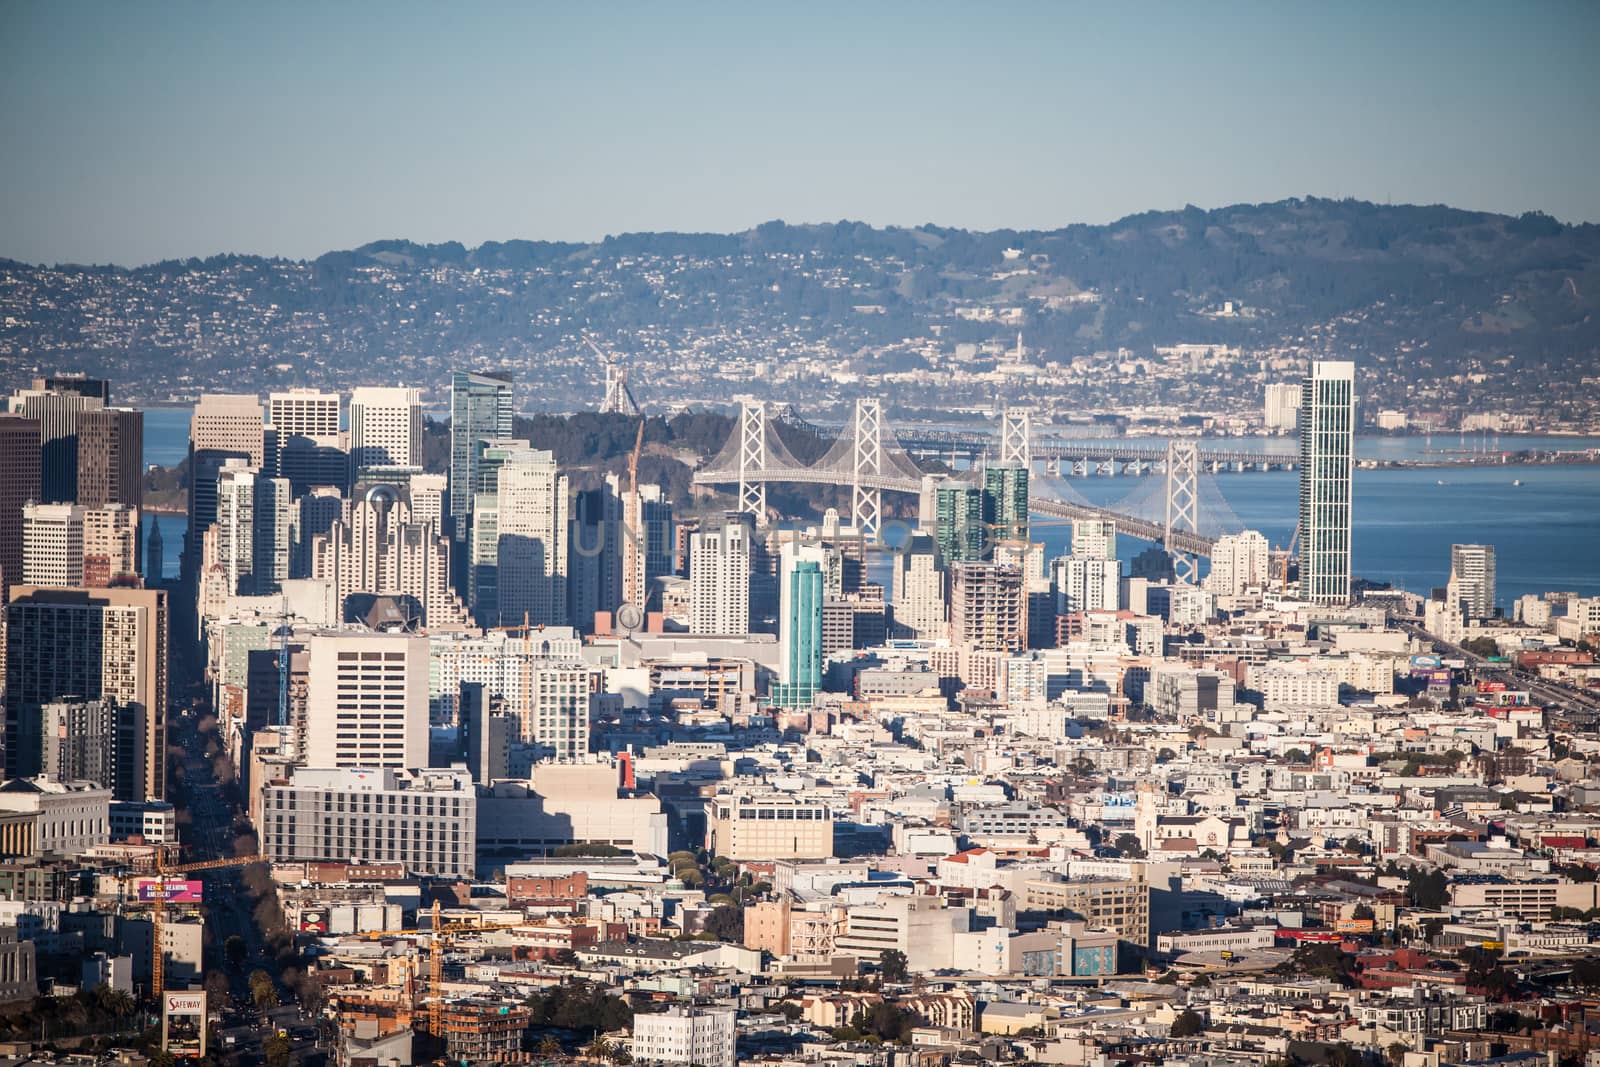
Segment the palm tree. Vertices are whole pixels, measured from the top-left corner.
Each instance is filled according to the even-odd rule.
[[[583,1049],[585,1057],[598,1061],[603,1061],[611,1059],[615,1052],[614,1047],[602,1037],[598,1036]]]

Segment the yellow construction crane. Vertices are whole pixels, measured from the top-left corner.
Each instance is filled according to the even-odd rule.
[[[263,856],[257,855],[234,857],[169,866],[165,863],[163,850],[157,849],[153,872],[130,872],[118,875],[124,886],[125,897],[129,885],[147,879],[155,881],[156,888],[150,900],[152,920],[152,998],[158,1002],[164,993],[164,951],[162,931],[166,908],[168,876],[187,874],[267,862]],[[131,896],[137,897],[136,890]]]
[[[491,921],[488,917],[480,916],[477,920],[446,923],[441,922],[440,902],[436,899],[432,906],[429,930],[410,929],[362,932],[361,939],[372,940],[390,937],[429,935],[429,1032],[437,1038],[443,1035],[443,1005],[442,986],[443,956],[446,945],[456,934],[511,928],[525,923],[526,919],[519,915],[513,919],[498,919]]]
[[[1288,587],[1288,575],[1290,563],[1295,555],[1301,533],[1301,524],[1297,521],[1286,549],[1281,558],[1281,567],[1279,576],[1280,590],[1286,594]]]

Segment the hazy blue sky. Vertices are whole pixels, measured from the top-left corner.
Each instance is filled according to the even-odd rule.
[[[134,262],[228,251],[304,256],[393,236],[418,240],[591,239],[627,230],[740,230],[768,219],[1031,228],[1104,221],[1142,210],[1319,195],[1447,204],[1509,212],[1543,209],[1566,221],[1600,220],[1600,3],[1065,4],[481,5],[0,2],[0,255],[32,261]]]

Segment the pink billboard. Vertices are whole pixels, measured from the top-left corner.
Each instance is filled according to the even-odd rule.
[[[152,878],[139,880],[137,884],[137,898],[142,901],[151,901],[162,899],[168,902],[183,903],[198,903],[202,901],[203,883],[196,880],[167,879],[163,881]]]

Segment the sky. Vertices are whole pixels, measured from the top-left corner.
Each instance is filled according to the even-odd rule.
[[[306,257],[375,240],[588,240],[639,230],[740,231],[770,219],[1025,229],[1110,221],[1135,212],[1317,195],[1549,214],[1568,222],[1600,221],[1600,3],[1381,3],[909,3],[705,4],[107,3],[0,1],[0,256],[32,262],[135,263],[227,252]]]

